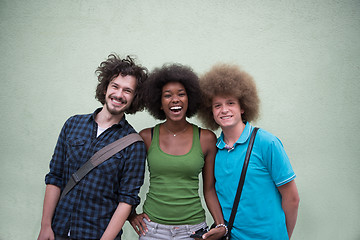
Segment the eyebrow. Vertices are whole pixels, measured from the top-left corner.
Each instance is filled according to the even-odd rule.
[[[136,91],[132,88],[130,87],[122,87],[122,88],[126,90]],[[116,86],[118,87],[121,87],[119,84],[118,84],[114,82],[110,82],[110,86],[111,84]]]
[[[186,93],[186,90],[184,89],[180,89],[176,92],[181,92],[185,91]],[[162,92],[171,92],[171,90],[167,89]]]
[[[127,90],[135,91],[136,90],[130,87],[125,87],[122,89]]]

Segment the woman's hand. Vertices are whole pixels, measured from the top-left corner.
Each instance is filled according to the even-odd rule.
[[[147,214],[143,213],[141,214],[137,214],[135,213],[130,216],[129,217],[129,221],[131,225],[139,236],[144,235],[148,232],[148,230],[144,221],[143,222],[143,218],[146,218],[149,222],[150,220]]]
[[[212,240],[217,240],[224,236],[224,235],[226,232],[226,231],[225,227],[220,227],[216,228],[212,228],[210,231],[203,235],[203,239]]]

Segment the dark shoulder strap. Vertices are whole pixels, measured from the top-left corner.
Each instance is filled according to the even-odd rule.
[[[152,126],[151,131],[151,141],[153,138],[154,126],[153,128]]]
[[[247,150],[245,158],[244,163],[241,174],[237,191],[235,198],[234,203],[230,217],[228,224],[228,235],[230,239],[230,233],[233,226],[233,224],[238,207],[244,183],[248,165],[251,153],[253,146],[254,140],[257,132],[259,128],[255,127],[252,132]]]
[[[97,166],[105,161],[118,152],[122,150],[133,143],[139,141],[143,141],[141,137],[138,133],[133,133],[119,139],[97,151],[93,156],[72,175],[64,189],[61,194],[60,199],[62,199],[75,185],[93,169]]]

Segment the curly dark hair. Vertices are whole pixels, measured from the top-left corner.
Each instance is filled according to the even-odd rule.
[[[247,73],[241,70],[238,65],[222,64],[214,65],[207,73],[200,77],[200,83],[202,99],[202,105],[199,110],[198,115],[207,128],[214,130],[219,129],[219,125],[214,121],[212,110],[212,99],[216,96],[232,96],[238,98],[241,108],[245,111],[242,115],[242,119],[244,122],[256,120],[258,118],[260,101],[258,97],[256,85],[252,77]]]
[[[114,53],[109,55],[107,60],[102,62],[95,72],[98,78],[98,85],[97,85],[95,98],[104,105],[105,103],[105,94],[108,86],[110,82],[121,74],[121,76],[125,76],[129,75],[135,77],[137,81],[134,98],[129,108],[125,112],[129,114],[133,114],[144,109],[144,103],[142,98],[141,93],[143,89],[143,84],[148,76],[148,69],[140,65],[135,64],[134,59],[128,55],[125,59],[121,59],[117,54]]]
[[[162,90],[163,86],[170,82],[178,82],[182,84],[185,88],[188,98],[188,107],[186,115],[189,118],[195,115],[199,107],[201,100],[200,95],[200,91],[199,80],[197,74],[188,66],[186,66],[176,63],[172,64],[165,64],[160,68],[155,68],[149,75],[149,77],[146,83],[146,91],[144,92],[145,106],[148,110],[151,115],[156,119],[163,120],[167,118],[163,110],[161,110],[161,104]]]

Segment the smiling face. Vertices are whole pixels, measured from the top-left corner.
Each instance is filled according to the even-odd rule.
[[[242,110],[239,102],[237,98],[233,97],[227,97],[217,96],[213,98],[212,103],[212,110],[214,119],[216,122],[222,129],[227,128],[237,127],[239,124],[243,124],[243,120],[242,119],[241,114],[245,112]]]
[[[119,75],[110,82],[107,88],[105,95],[105,102],[104,106],[109,113],[113,115],[122,115],[130,106],[135,95],[136,83],[136,78],[130,75],[124,76]]]
[[[186,114],[188,107],[188,98],[185,87],[180,83],[178,82],[170,82],[166,84],[162,87],[161,108],[163,110],[165,114],[167,119],[170,119],[175,121],[178,120],[184,119],[186,118]]]

